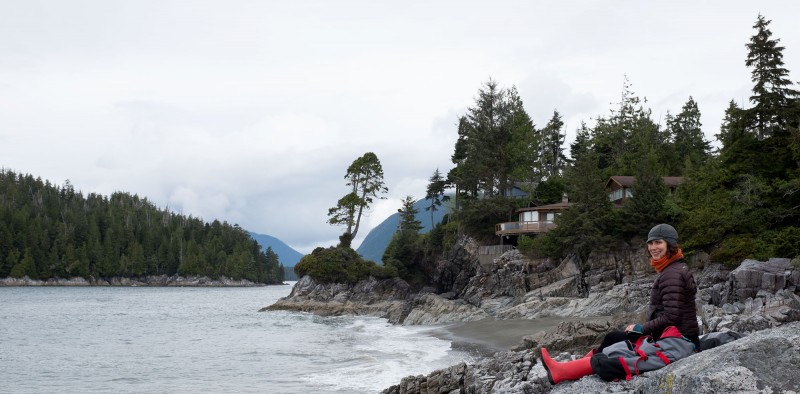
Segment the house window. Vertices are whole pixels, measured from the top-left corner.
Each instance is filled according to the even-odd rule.
[[[539,220],[538,215],[538,211],[528,211],[523,213],[521,216],[522,222],[536,222]]]
[[[616,201],[623,199],[623,195],[628,198],[634,197],[633,196],[633,194],[630,188],[622,188],[624,189],[620,189],[614,190],[608,193],[609,200],[613,202]]]

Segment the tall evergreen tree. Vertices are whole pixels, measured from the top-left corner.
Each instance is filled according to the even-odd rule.
[[[488,197],[496,195],[503,196],[509,190],[515,174],[525,167],[530,158],[525,150],[525,146],[532,146],[533,126],[529,116],[524,111],[521,100],[515,88],[505,90],[500,88],[496,81],[490,80],[479,90],[474,106],[469,108],[466,115],[460,119],[458,129],[458,138],[452,159],[456,167],[448,175],[458,191],[462,191],[473,199],[482,195]]]
[[[684,105],[680,113],[673,117],[670,115],[667,116],[666,125],[672,141],[674,157],[674,165],[667,175],[679,176],[683,174],[684,170],[687,165],[696,166],[703,164],[710,154],[710,143],[706,140],[701,127],[700,117],[701,115],[697,105],[693,98],[689,96],[689,100]]]
[[[561,115],[556,109],[552,117],[541,131],[541,142],[539,146],[539,155],[541,158],[541,166],[543,175],[543,179],[549,179],[555,177],[560,176],[566,164],[566,158],[563,152],[563,146],[566,135],[563,131],[564,123]]]
[[[759,151],[757,137],[753,134],[748,132],[745,123],[745,111],[734,102],[736,101],[731,100],[724,116],[723,121],[720,127],[720,132],[716,136],[722,145],[719,152],[720,163],[723,167],[728,169],[728,174],[746,173],[751,171],[757,166]]]
[[[585,157],[592,149],[592,132],[588,127],[585,122],[581,121],[581,125],[576,131],[576,138],[570,146],[570,158],[569,162],[573,163]]]
[[[780,39],[772,39],[772,33],[768,27],[771,22],[759,14],[756,22],[753,27],[756,31],[746,46],[748,50],[746,66],[752,68],[751,79],[754,84],[750,101],[755,105],[748,113],[750,121],[750,126],[754,129],[759,140],[769,137],[786,130],[788,112],[793,111],[793,101],[797,99],[800,94],[797,90],[792,88],[793,83],[789,77],[789,71],[784,67],[783,58],[784,47],[779,45]]]
[[[407,196],[402,202],[402,207],[398,211],[400,217],[399,224],[399,231],[404,232],[408,232],[408,231],[416,233],[422,228],[421,222],[416,219],[418,212],[415,206],[415,202],[412,196]]]
[[[421,252],[417,244],[419,236],[418,232],[422,227],[421,223],[416,219],[417,211],[414,200],[412,196],[407,196],[403,201],[402,206],[398,211],[400,217],[398,230],[393,236],[386,248],[382,257],[385,266],[391,268],[395,269],[400,277],[408,279],[409,275],[418,264],[419,259]]]
[[[444,194],[447,187],[447,181],[442,176],[438,168],[437,168],[429,180],[426,190],[426,194],[425,198],[430,201],[430,205],[426,207],[426,211],[430,211],[431,215],[431,228],[435,227],[434,218],[434,212],[441,206],[443,202],[448,201],[449,197]]]
[[[541,157],[538,151],[541,139],[541,131],[537,129],[528,113],[524,110],[522,101],[514,87],[509,94],[510,118],[508,122],[511,138],[506,148],[508,155],[509,166],[512,170],[509,175],[512,180],[520,182],[527,187],[528,191],[533,191],[534,187],[542,180]]]
[[[613,175],[630,175],[636,172],[637,164],[642,156],[652,151],[661,152],[667,152],[668,136],[659,130],[658,126],[651,120],[651,110],[644,107],[643,102],[631,89],[631,85],[626,76],[623,85],[621,100],[617,110],[613,110],[609,118],[599,118],[594,133],[593,149],[598,155],[598,164],[603,171],[606,177]],[[664,163],[663,158],[658,161]]]
[[[604,189],[604,176],[598,166],[598,153],[589,151],[565,170],[565,181],[572,206],[556,218],[557,227],[546,234],[548,238],[561,245],[562,252],[574,254],[580,263],[580,268],[582,272],[581,278],[586,278],[585,272],[589,269],[588,260],[591,252],[608,250],[613,243],[613,233],[611,229],[615,228],[611,204]],[[588,287],[587,283],[582,283],[581,288],[584,293],[588,293]]]

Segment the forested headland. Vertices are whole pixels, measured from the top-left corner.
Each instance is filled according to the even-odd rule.
[[[83,277],[88,278],[138,277],[156,275],[203,276],[216,279],[221,277],[267,284],[281,283],[284,277],[284,269],[275,253],[269,247],[265,252],[240,226],[216,221],[207,224],[202,219],[181,215],[158,208],[145,198],[122,192],[113,193],[110,197],[92,193],[85,196],[68,182],[60,187],[28,174],[20,174],[7,169],[0,169],[0,278],[9,277],[39,279]]]

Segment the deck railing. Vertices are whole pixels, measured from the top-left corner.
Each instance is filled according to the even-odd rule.
[[[519,222],[510,222],[500,223],[496,225],[496,235],[516,234],[535,233],[544,233],[555,227],[555,224],[551,221],[525,221]]]

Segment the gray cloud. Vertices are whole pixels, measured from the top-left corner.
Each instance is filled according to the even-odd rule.
[[[260,2],[244,0],[154,1],[41,0],[0,3],[0,166],[61,183],[68,179],[81,191],[109,194],[121,190],[145,196],[157,205],[197,217],[234,222],[251,231],[272,235],[305,252],[335,243],[342,229],[326,225],[326,211],[347,191],[342,178],[352,160],[370,150],[381,158],[390,192],[387,199],[376,203],[359,233],[360,238],[397,208],[406,195],[422,198],[428,178],[436,168],[449,171],[458,118],[472,103],[479,87],[491,77],[504,86],[516,85],[537,126],[543,126],[556,108],[563,114],[571,135],[580,121],[607,114],[611,103],[618,100],[624,74],[628,75],[637,94],[648,98],[656,116],[678,111],[691,94],[699,103],[707,136],[715,133],[728,100],[749,97],[749,71],[744,67],[745,47],[758,12],[775,21],[771,27],[783,45],[786,65],[800,64],[800,27],[788,16],[800,14],[797,2],[763,1],[756,8],[748,1],[675,2],[655,4],[627,1],[610,4],[591,1],[545,4],[505,1],[489,3],[469,1],[385,5],[367,1]]]

